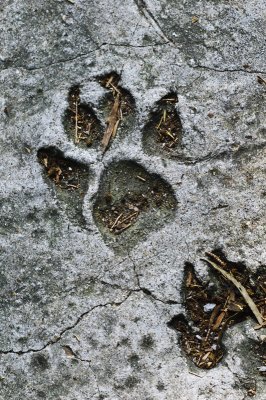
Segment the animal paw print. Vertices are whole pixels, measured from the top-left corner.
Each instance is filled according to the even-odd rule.
[[[201,259],[213,267],[210,276],[214,282],[202,281],[197,275],[193,264],[186,263],[183,284],[183,300],[186,313],[174,316],[168,324],[169,327],[179,332],[179,338],[182,349],[198,368],[209,369],[214,368],[222,359],[226,351],[223,339],[226,330],[249,317],[253,317],[258,322],[254,329],[263,328],[266,314],[265,305],[266,277],[264,270],[260,270],[255,274],[250,274],[244,264],[230,262],[220,250],[205,253],[208,258]],[[251,352],[257,364],[260,358],[265,361],[265,351],[260,344],[257,351],[253,342]],[[244,353],[247,358],[248,346],[246,342]],[[264,373],[264,365],[261,368],[260,372]]]
[[[157,174],[150,173],[146,168],[133,160],[126,159],[121,161],[113,161],[106,166],[100,177],[98,191],[95,197],[90,200],[93,218],[105,241],[117,248],[131,248],[140,240],[144,239],[151,231],[157,230],[175,217],[177,202],[174,192],[170,184]],[[63,120],[64,129],[67,136],[76,146],[85,149],[101,152],[103,158],[107,151],[111,151],[113,141],[121,141],[128,134],[136,119],[136,111],[135,102],[131,94],[119,84],[120,76],[114,72],[97,78],[98,84],[104,88],[104,93],[101,97],[97,111],[91,104],[83,103],[80,98],[81,88],[77,86],[71,88],[68,95],[68,106],[65,112]],[[51,188],[55,191],[59,201],[63,206],[71,222],[85,229],[87,225],[83,213],[83,206],[84,198],[89,186],[91,177],[89,165],[83,164],[65,156],[60,150],[54,147],[48,146],[39,149],[37,156],[39,161],[43,168],[44,177]],[[143,148],[149,154],[164,154],[171,157],[174,152],[179,151],[181,142],[182,125],[176,109],[177,97],[176,93],[170,93],[156,103],[154,108],[151,112],[143,132]]]

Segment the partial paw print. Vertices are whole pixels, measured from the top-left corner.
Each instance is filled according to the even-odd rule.
[[[132,160],[112,161],[105,168],[100,177],[97,194],[90,200],[93,218],[104,239],[115,247],[131,248],[140,240],[144,239],[151,231],[160,229],[164,224],[172,220],[176,214],[177,201],[171,185],[164,179],[157,174],[149,172],[145,167]],[[120,76],[114,72],[97,78],[98,84],[104,88],[104,93],[100,100],[97,108],[92,105],[81,101],[81,88],[77,86],[71,88],[68,95],[68,105],[63,118],[63,124],[66,135],[76,146],[89,151],[93,149],[100,153],[104,156],[107,151],[112,151],[112,144],[116,141],[122,141],[127,134],[131,133],[136,121],[136,108],[134,98],[127,90],[120,86]],[[44,177],[48,183],[55,191],[58,198],[71,222],[86,229],[86,221],[83,215],[83,204],[92,176],[89,165],[83,164],[65,156],[59,149],[49,146],[39,148],[38,159],[43,168]],[[176,93],[170,93],[160,100],[150,114],[143,133],[143,146],[146,153],[160,155],[163,151],[167,157],[180,149],[182,126],[176,109],[177,97]]]
[[[217,250],[211,253],[206,253],[208,259],[203,258],[212,268],[210,276],[214,282],[203,281],[198,277],[192,264],[186,263],[183,286],[186,315],[180,314],[176,316],[169,322],[169,326],[180,333],[180,341],[182,349],[198,368],[210,369],[216,366],[223,358],[226,352],[223,342],[223,337],[227,329],[249,317],[253,317],[255,330],[265,327],[266,311],[265,301],[266,281],[266,276],[263,269],[252,276],[248,271],[244,264],[229,262],[221,251]],[[248,358],[245,364],[252,364],[252,370],[264,374],[266,362],[265,353],[265,346],[252,344],[251,354],[247,357],[248,345],[246,342],[243,351],[243,357]]]

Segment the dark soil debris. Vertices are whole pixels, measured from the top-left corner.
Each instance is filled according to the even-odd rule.
[[[187,264],[185,273],[184,284],[184,300],[187,313],[187,319],[182,315],[178,315],[170,321],[169,326],[181,332],[181,345],[186,354],[194,363],[197,367],[207,369],[215,367],[223,357],[224,353],[224,349],[222,343],[222,338],[225,331],[231,326],[243,320],[248,316],[253,316],[249,307],[235,286],[215,271],[210,271],[215,273],[215,289],[206,282],[202,282],[196,275],[194,268],[192,264]],[[265,293],[266,287],[265,280],[266,276],[261,275],[255,280],[260,284],[253,286],[248,273],[244,265],[228,262],[222,254],[207,253],[209,258],[213,261],[218,262],[222,265],[223,269],[231,274],[244,286],[258,308],[263,317],[266,317],[266,302]]]
[[[151,174],[141,166],[133,162],[124,161],[117,164],[112,165],[106,170],[106,174],[103,178],[100,193],[94,208],[96,220],[111,233],[116,235],[123,232],[135,224],[140,218],[142,222],[149,215],[154,218],[153,211],[160,209],[162,214],[166,215],[170,212],[174,211],[176,207],[176,199],[168,183],[155,174]]]
[[[136,245],[140,241],[145,239],[150,232],[160,229],[166,222],[171,220],[175,216],[178,203],[174,192],[170,184],[158,174],[151,173],[135,161],[131,160],[122,160],[108,165],[103,172],[101,177],[99,189],[93,207],[93,217],[103,236],[114,249],[116,251],[125,253]]]
[[[164,205],[170,208],[174,208],[174,204],[169,203],[168,194],[164,192],[163,188],[158,186],[151,187],[153,188],[148,187],[148,192],[144,187],[143,193],[135,193],[129,192],[123,197],[117,201],[112,201],[112,196],[109,192],[105,195],[106,207],[102,207],[99,211],[101,220],[106,227],[108,227],[109,231],[115,234],[120,234],[134,224],[137,220],[141,213],[147,211],[151,206],[160,207]]]
[[[43,148],[38,151],[38,160],[43,166],[49,179],[54,182],[54,184],[64,190],[73,191],[79,191],[82,195],[83,185],[83,179],[87,177],[88,173],[87,169],[76,162],[70,159],[65,158],[62,152],[54,148]]]
[[[110,207],[106,208],[101,211],[101,218],[103,223],[107,226],[110,231],[115,234],[119,234],[133,225],[136,221],[138,217],[141,212],[147,210],[149,204],[147,198],[141,196],[132,196],[128,195],[118,202],[113,203]]]
[[[169,151],[175,148],[179,145],[181,141],[182,129],[182,124],[175,107],[178,100],[177,95],[173,93],[171,93],[161,99],[158,103],[157,110],[153,113],[149,129],[154,131],[156,134],[156,139],[158,143],[160,143],[162,148]]]
[[[66,112],[65,119],[65,124],[66,130],[75,144],[87,147],[91,146],[96,145],[100,142],[100,123],[92,109],[87,105],[81,104],[80,99],[80,90],[77,85],[70,90],[68,98],[69,106]]]

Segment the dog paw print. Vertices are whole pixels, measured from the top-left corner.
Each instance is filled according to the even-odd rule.
[[[255,330],[265,326],[266,311],[265,306],[266,277],[264,269],[255,274],[250,274],[244,264],[229,262],[220,250],[215,250],[211,253],[206,253],[208,259],[203,258],[212,268],[210,276],[213,282],[201,280],[197,275],[193,264],[187,263],[185,267],[183,290],[184,306],[187,313],[176,315],[167,325],[179,332],[180,344],[187,357],[198,367],[204,369],[210,369],[216,366],[222,359],[226,353],[223,337],[226,330],[249,317],[255,318],[254,325]],[[266,362],[264,349],[259,344],[260,350],[254,352],[255,344],[252,345],[252,355],[247,356],[248,343],[245,343],[244,354],[250,362],[253,357],[258,370],[263,373]],[[259,364],[262,359],[263,365]]]
[[[139,240],[143,240],[151,231],[160,229],[163,225],[173,219],[176,213],[177,201],[171,185],[164,179],[157,174],[149,172],[145,167],[132,160],[112,161],[105,168],[101,174],[97,194],[90,199],[93,218],[105,241],[117,248],[123,247],[127,249],[134,246]],[[79,86],[71,87],[68,96],[68,106],[64,114],[63,121],[64,129],[67,137],[76,146],[88,151],[95,150],[104,156],[107,151],[112,151],[112,144],[116,141],[122,141],[132,128],[136,120],[136,109],[134,99],[130,92],[120,86],[120,76],[114,72],[97,78],[98,83],[104,90],[97,109],[91,104],[82,102],[80,96],[81,90]],[[39,161],[43,168],[44,177],[57,196],[59,201],[63,206],[71,222],[86,229],[86,221],[83,215],[83,202],[89,186],[91,177],[89,166],[67,157],[58,149],[49,145],[40,148],[37,155]],[[180,148],[182,128],[180,119],[176,110],[177,97],[176,93],[169,93],[156,104],[149,116],[143,132],[143,148],[146,153],[151,154],[164,152],[166,156]]]

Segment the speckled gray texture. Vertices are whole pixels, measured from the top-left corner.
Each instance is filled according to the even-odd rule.
[[[208,277],[208,268],[199,260],[205,250],[221,248],[230,260],[243,262],[252,272],[265,263],[265,202],[266,86],[257,83],[257,75],[266,78],[265,35],[266,16],[264,0],[238,1],[102,0],[63,0],[29,1],[7,0],[0,3],[1,42],[0,47],[0,186],[1,190],[0,261],[1,316],[0,343],[0,399],[95,400],[106,399],[181,400],[244,400],[247,395],[247,380],[256,380],[256,400],[263,400],[263,382],[256,370],[256,361],[249,362],[246,355],[251,341],[259,342],[262,331],[253,331],[254,321],[248,320],[228,331],[225,341],[229,352],[217,367],[208,371],[196,369],[183,354],[178,343],[178,334],[166,325],[173,316],[184,311],[182,300],[182,280],[185,261],[193,262],[200,276]],[[92,210],[104,169],[118,160],[134,160],[152,173],[158,174],[173,187],[178,204],[174,217],[126,252],[120,252],[105,242],[94,220]],[[121,73],[121,86],[129,90],[136,102],[136,117],[128,133],[124,136],[119,132],[105,156],[93,149],[79,149],[65,134],[63,122],[69,88],[80,83],[82,101],[90,103],[101,119],[100,105],[104,90],[96,81],[96,77],[112,71]],[[68,220],[65,208],[45,181],[37,156],[38,149],[44,146],[55,146],[67,156],[86,164],[91,172],[89,187],[83,202],[83,213],[87,226],[85,230]],[[182,157],[173,158],[149,154],[142,141],[143,129],[156,102],[170,91],[176,91],[179,99],[177,107],[183,126]]]

